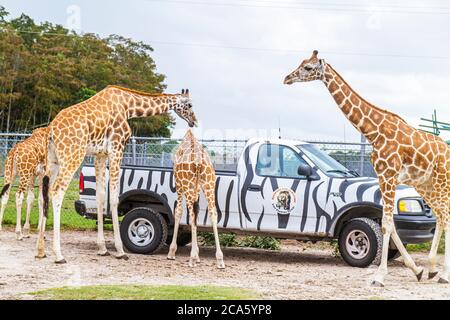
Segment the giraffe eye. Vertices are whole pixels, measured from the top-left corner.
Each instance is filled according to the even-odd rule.
[[[306,66],[303,68],[307,71],[311,71],[313,68],[310,66]]]

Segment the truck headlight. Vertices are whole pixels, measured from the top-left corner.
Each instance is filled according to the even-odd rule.
[[[398,209],[400,213],[415,213],[422,212],[423,210],[422,206],[419,200],[413,199],[401,199],[398,204]]]

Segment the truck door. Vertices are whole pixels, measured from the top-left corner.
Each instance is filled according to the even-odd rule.
[[[256,160],[254,176],[243,187],[247,189],[245,203],[248,215],[251,221],[246,221],[246,228],[254,230],[282,232],[301,232],[302,216],[304,215],[303,204],[304,194],[309,182],[306,177],[298,174],[298,167],[302,164],[308,164],[295,150],[288,146],[284,145],[268,143],[261,143],[259,147]]]

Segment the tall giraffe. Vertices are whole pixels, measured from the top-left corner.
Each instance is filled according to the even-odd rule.
[[[200,191],[202,188],[208,204],[207,210],[213,227],[215,237],[217,268],[225,268],[217,230],[217,215],[215,197],[215,193],[216,177],[213,165],[207,152],[195,137],[190,128],[185,135],[183,140],[175,152],[173,160],[174,164],[174,175],[176,183],[177,201],[175,212],[175,223],[173,236],[169,252],[167,258],[173,260],[177,249],[177,237],[179,224],[183,211],[182,202],[185,197],[187,206],[192,235],[192,242],[189,266],[193,267],[199,260],[199,250],[197,240],[197,230],[198,202]]]
[[[404,259],[404,264],[413,271],[419,282],[423,273],[423,268],[418,268],[407,252],[396,231],[393,218],[395,190],[399,184],[404,184],[414,187],[432,209],[436,217],[436,228],[429,256],[429,279],[437,275],[436,262],[437,249],[443,230],[445,230],[445,257],[444,270],[439,279],[439,283],[448,283],[450,270],[450,204],[449,200],[450,184],[450,149],[442,139],[433,135],[418,130],[407,124],[405,120],[393,113],[375,106],[365,100],[348,85],[345,81],[328,63],[317,57],[318,52],[314,51],[311,57],[303,61],[300,66],[285,78],[284,83],[289,85],[295,82],[302,82],[320,80],[325,84],[335,101],[344,114],[357,130],[361,132],[373,146],[371,160],[379,179],[380,190],[382,194],[383,208],[382,228],[383,236],[382,256],[381,263],[372,282],[373,286],[384,286],[384,279],[388,272],[387,267],[387,261],[389,242],[391,237]]]
[[[88,100],[62,110],[49,125],[48,150],[48,163],[46,175],[43,179],[44,193],[44,215],[37,244],[37,258],[45,257],[44,231],[48,208],[48,196],[51,195],[54,218],[54,229],[53,248],[56,258],[55,263],[66,263],[61,251],[60,242],[60,224],[61,204],[69,183],[86,155],[95,155],[96,186],[96,194],[98,221],[98,233],[97,242],[99,250],[98,254],[103,256],[109,254],[106,248],[103,230],[103,217],[105,209],[105,198],[106,188],[105,179],[106,163],[109,162],[109,175],[110,207],[113,224],[115,246],[117,251],[116,257],[120,259],[129,259],[124,252],[119,230],[118,211],[120,166],[125,146],[131,134],[131,130],[127,120],[131,118],[152,116],[174,110],[176,114],[188,122],[190,127],[198,124],[187,89],[180,94],[150,94],[115,86],[108,86]]]
[[[19,174],[19,186],[16,195],[16,228],[15,230],[17,239],[29,238],[30,224],[30,216],[33,200],[34,202],[34,184],[37,177],[39,177],[39,195],[38,199],[39,217],[38,230],[42,221],[43,198],[42,195],[42,181],[45,171],[46,154],[47,146],[46,148],[48,128],[38,128],[33,131],[31,136],[23,141],[15,145],[8,153],[5,164],[4,185],[0,193],[1,200],[0,217],[0,231],[6,205],[7,205],[12,184],[16,175]],[[22,210],[22,206],[25,190],[27,193],[27,199],[26,218],[22,234],[21,224]]]

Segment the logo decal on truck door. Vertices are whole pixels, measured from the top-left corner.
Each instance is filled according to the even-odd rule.
[[[295,194],[291,189],[287,188],[279,188],[274,191],[274,192],[272,196],[272,205],[276,211],[280,214],[288,214],[295,208],[297,200]]]

